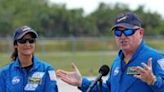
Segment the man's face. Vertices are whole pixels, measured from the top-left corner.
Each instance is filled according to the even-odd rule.
[[[139,45],[141,40],[142,40],[144,32],[145,31],[141,28],[135,29],[128,29],[121,27],[117,27],[119,28],[115,28],[113,31],[115,36],[116,43],[121,50],[126,51],[133,51],[137,49]]]

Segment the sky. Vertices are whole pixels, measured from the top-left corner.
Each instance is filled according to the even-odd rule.
[[[83,8],[85,13],[88,14],[94,11],[98,6],[100,2],[103,2],[107,4],[111,4],[122,3],[128,5],[130,9],[134,10],[134,9],[138,8],[139,5],[144,5],[145,9],[145,11],[156,12],[160,14],[164,19],[164,9],[161,7],[164,6],[164,0],[49,0],[52,2],[59,4],[66,4],[66,7],[69,9]]]

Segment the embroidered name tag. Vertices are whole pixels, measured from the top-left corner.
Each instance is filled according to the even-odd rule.
[[[135,68],[133,67],[128,67],[127,72],[127,74],[132,75],[138,75],[139,73],[133,69]]]

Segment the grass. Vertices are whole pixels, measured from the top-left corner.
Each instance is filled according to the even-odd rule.
[[[106,64],[110,66],[113,60],[116,53],[114,52],[56,52],[52,53],[36,53],[37,56],[49,63],[53,65],[55,69],[62,69],[70,71],[72,70],[71,64],[72,62],[76,64],[83,76],[84,75],[91,76],[96,75],[98,74],[98,70],[101,65]],[[9,55],[10,54],[1,53],[0,58],[0,67],[1,67],[10,62]]]

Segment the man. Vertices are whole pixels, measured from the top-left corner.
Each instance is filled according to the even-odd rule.
[[[116,18],[114,26],[112,29],[113,34],[114,32],[115,40],[120,50],[119,51],[117,56],[114,61],[112,65],[110,74],[108,80],[103,84],[102,88],[103,92],[164,92],[164,59],[163,55],[146,45],[143,40],[144,33],[144,29],[141,26],[141,21],[138,17],[138,16],[131,12],[128,12],[121,14]],[[92,82],[85,78],[82,78],[79,71],[75,65],[73,65],[74,67],[74,71],[70,72],[69,72],[62,70],[58,70],[57,72],[57,76],[61,78],[64,81],[72,85],[77,86],[78,86],[81,91],[85,92],[91,83]],[[98,85],[96,85],[92,90],[92,92],[98,92]]]

